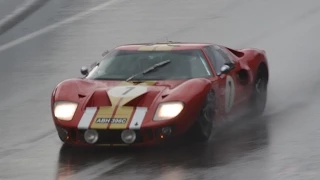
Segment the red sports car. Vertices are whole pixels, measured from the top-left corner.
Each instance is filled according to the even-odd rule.
[[[254,49],[242,49],[236,50],[221,45],[206,43],[166,42],[167,43],[141,44],[131,44],[119,46],[106,53],[101,61],[94,64],[91,69],[83,67],[80,71],[85,77],[66,80],[57,85],[52,94],[51,106],[53,119],[60,139],[65,143],[75,145],[104,146],[127,146],[154,145],[174,139],[190,132],[193,137],[200,141],[207,141],[217,126],[231,116],[237,115],[245,110],[249,110],[249,114],[258,115],[263,113],[266,104],[268,77],[269,75],[267,58],[264,50]]]

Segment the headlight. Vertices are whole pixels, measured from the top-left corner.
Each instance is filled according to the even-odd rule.
[[[163,103],[159,105],[155,114],[154,120],[157,121],[170,119],[176,117],[183,109],[184,108],[184,104],[181,102],[166,102],[168,103]]]
[[[78,105],[77,103],[69,102],[56,102],[54,106],[54,116],[60,120],[63,120],[68,121],[72,119],[74,114],[76,110]]]

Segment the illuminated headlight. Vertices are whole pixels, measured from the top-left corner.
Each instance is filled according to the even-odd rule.
[[[183,110],[184,106],[185,105],[181,102],[166,102],[168,103],[163,103],[159,105],[157,110],[155,114],[154,120],[157,121],[170,119],[175,117]]]
[[[69,102],[56,102],[54,106],[54,116],[60,120],[70,121],[73,117],[78,105],[77,103]]]

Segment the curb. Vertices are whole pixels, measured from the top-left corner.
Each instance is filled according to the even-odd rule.
[[[47,2],[50,0],[29,0],[21,6],[14,10],[13,13],[0,20],[0,35],[4,34],[6,32],[25,19],[30,15],[41,7]]]

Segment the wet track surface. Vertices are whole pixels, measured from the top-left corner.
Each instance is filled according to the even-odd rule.
[[[320,91],[319,53],[320,43],[320,2],[316,0],[270,0],[266,1],[250,0],[201,0],[197,1],[185,0],[164,1],[160,0],[116,0],[112,1],[98,0],[87,1],[83,0],[51,0],[45,6],[12,29],[0,37],[0,114],[0,179],[48,180],[55,179],[147,179],[179,180],[186,179],[218,179],[275,180],[318,179],[320,175],[320,143],[319,99]],[[163,41],[167,39],[177,41],[202,41],[219,43],[236,48],[254,47],[266,49],[270,63],[270,81],[268,103],[265,115],[258,119],[242,119],[233,125],[222,130],[206,144],[195,144],[183,143],[172,147],[141,150],[105,149],[86,152],[72,151],[64,149],[55,132],[49,107],[51,93],[56,84],[66,78],[80,76],[80,67],[100,59],[103,51],[123,43]]]
[[[13,12],[14,10],[25,2],[25,0],[0,0],[0,20]]]

